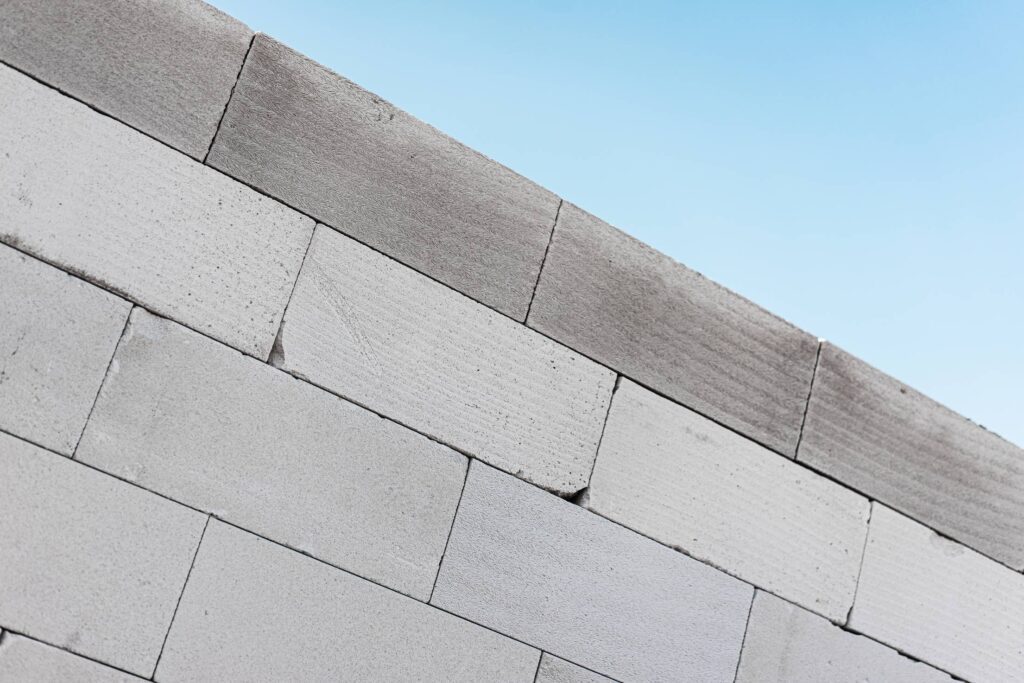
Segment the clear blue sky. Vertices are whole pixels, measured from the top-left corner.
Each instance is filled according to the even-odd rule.
[[[1024,439],[1024,1],[795,2],[366,2],[213,0],[214,5],[292,46],[444,131],[818,336],[823,336],[1020,445]]]

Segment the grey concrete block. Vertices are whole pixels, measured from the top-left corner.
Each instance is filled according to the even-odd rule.
[[[857,596],[849,623],[850,627],[964,679],[974,681],[1024,681],[1024,576],[983,556],[878,503],[873,503],[872,518]]]
[[[798,459],[945,534],[1016,569],[1024,568],[1024,451],[830,344],[822,349]]]
[[[814,338],[741,297],[566,202],[562,207],[527,324],[604,364],[785,455],[794,455],[818,346]]]
[[[540,652],[510,639],[214,520],[207,530],[166,645],[155,679],[163,682],[186,681],[317,680],[362,681],[532,681]]]
[[[597,513],[797,603],[836,622],[844,622],[853,601],[867,529],[869,500],[819,475],[625,379],[615,395],[584,505]]]
[[[5,154],[0,169],[0,241],[10,244],[244,351],[266,358],[314,226],[311,220],[198,163],[6,67],[0,66],[0,149]]]
[[[418,434],[180,326],[136,309],[113,363],[76,457],[97,467],[365,577],[426,601],[429,596],[463,485],[467,463],[463,456]]]
[[[148,678],[152,672],[206,520],[201,514],[5,434],[0,434],[0,542],[4,557],[0,564],[0,625]]]
[[[558,199],[553,194],[403,112],[374,95],[268,37],[257,35],[208,160],[210,164],[500,311],[522,321],[525,315],[556,214]]]
[[[0,681],[28,683],[34,682],[71,683],[139,683],[145,679],[139,678],[40,642],[13,634],[6,634],[0,644]]]
[[[324,226],[318,226],[293,296],[271,361],[283,368],[501,468],[550,489],[569,494],[587,485],[614,381],[614,374],[580,355],[422,275]]]
[[[541,657],[540,665],[537,672],[535,683],[610,683],[614,680],[545,653]]]
[[[953,679],[946,674],[923,663],[914,661],[885,646],[865,637],[845,631],[823,619],[768,593],[757,591],[750,616],[737,677],[735,683],[952,683]]]
[[[6,0],[0,4],[0,59],[196,158],[202,160],[210,144],[253,34],[244,25],[202,2],[191,0],[148,0],[137,2],[110,0]]]
[[[431,603],[551,653],[620,680],[673,680],[732,681],[753,591],[749,585],[474,460]]]
[[[130,309],[128,302],[7,247],[0,246],[0,412],[0,428],[65,455],[71,455],[81,434]]]

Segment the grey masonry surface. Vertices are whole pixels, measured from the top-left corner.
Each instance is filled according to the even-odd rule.
[[[864,498],[700,416],[625,379],[615,394],[585,504],[588,509],[778,594],[838,622],[844,621],[853,601],[867,528],[869,502]]]
[[[0,241],[12,245],[251,354],[266,358],[313,229],[312,221],[234,181],[6,67],[0,66],[0,148],[5,156],[0,168]]]
[[[671,680],[732,681],[752,595],[750,586],[556,498],[479,462],[473,462],[431,603],[618,680]]]
[[[452,139],[267,36],[258,34],[209,157],[209,163],[273,196],[520,321],[525,315],[560,201],[553,194]]]
[[[814,338],[757,306],[566,202],[562,207],[527,324],[635,380],[783,454],[794,455],[818,346]]]
[[[0,429],[65,455],[71,455],[82,432],[91,407],[131,307],[129,302],[0,244]]]
[[[0,565],[0,625],[146,677],[151,675],[206,520],[198,513],[5,434],[0,434],[0,543],[4,557]]]
[[[294,680],[382,680],[505,681],[531,683],[541,652],[525,645],[214,520],[205,535],[156,675],[157,681]]]
[[[543,653],[534,683],[611,683],[613,680],[571,663],[553,656],[548,653]]]
[[[611,371],[434,281],[323,226],[318,227],[286,314],[272,361],[284,369],[384,414],[498,467],[553,490],[570,494],[586,486],[615,380]]]
[[[858,489],[868,495],[1016,569],[1024,568],[1024,451],[828,343],[822,349],[818,373],[809,406],[798,459]]]
[[[207,151],[250,42],[252,32],[236,20],[197,0],[118,2],[107,0],[6,0],[0,4],[0,60],[18,68],[199,160]]]
[[[76,457],[103,470],[373,580],[425,601],[429,596],[465,478],[467,459],[447,448],[196,333],[137,309],[122,341]]]
[[[0,644],[0,681],[29,683],[33,682],[96,683],[140,683],[143,679],[70,653],[64,650],[18,635],[6,634]]]

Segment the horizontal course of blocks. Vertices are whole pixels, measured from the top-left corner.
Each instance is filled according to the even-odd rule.
[[[561,683],[620,681],[1016,681],[1024,676],[1024,451],[836,348],[816,339],[305,58],[196,0],[14,2],[0,10],[0,680],[483,680]]]

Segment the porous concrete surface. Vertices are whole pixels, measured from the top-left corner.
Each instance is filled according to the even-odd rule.
[[[534,683],[610,683],[614,680],[598,674],[589,670],[553,656],[547,653],[543,653]]]
[[[14,634],[5,634],[0,642],[0,680],[12,683],[138,683],[145,680],[46,644]]]
[[[810,401],[798,459],[971,547],[1017,569],[1024,568],[1024,450],[1008,442],[834,346],[824,344]]]
[[[146,0],[132,3],[116,0],[6,0],[0,4],[0,59],[197,159],[203,159],[208,149],[251,40],[252,32],[236,20],[197,0]]]
[[[586,487],[615,379],[609,370],[385,256],[323,226],[318,227],[283,322],[272,362],[284,369],[434,437],[466,453],[551,490],[570,494]]]
[[[0,240],[251,354],[267,357],[314,226],[311,220],[9,68],[0,65],[0,148],[4,156],[0,168]]]
[[[131,306],[122,299],[7,247],[0,245],[0,429],[65,455],[71,455],[81,434]]]
[[[624,379],[616,391],[585,504],[588,509],[724,570],[838,622],[844,622],[852,604],[867,530],[868,500],[691,411]]]
[[[76,457],[99,468],[360,575],[426,601],[430,593],[463,486],[467,464],[465,457],[424,437],[185,328],[137,309],[122,341]]]
[[[518,320],[524,319],[560,202],[555,195],[450,138],[304,56],[266,36],[257,35],[209,157],[209,163],[275,197]]]
[[[523,644],[326,565],[214,520],[207,530],[155,676],[158,681],[340,680],[345,681],[505,681],[527,683],[533,680],[540,652]]]
[[[856,600],[850,619],[850,627],[968,681],[1024,681],[1024,576],[993,561],[878,503],[874,503],[867,546]]]
[[[545,264],[526,324],[643,384],[789,457],[795,452],[817,351],[817,341],[806,333],[567,202],[561,208]]]
[[[674,680],[733,681],[753,590],[750,586],[474,460],[431,601],[435,605],[618,680]]]
[[[944,672],[906,657],[886,646],[862,636],[848,632],[815,615],[759,589],[755,596],[748,624],[736,683],[952,683],[953,679]]]
[[[151,676],[206,520],[204,515],[0,432],[0,549],[0,625],[13,630],[145,677]]]

